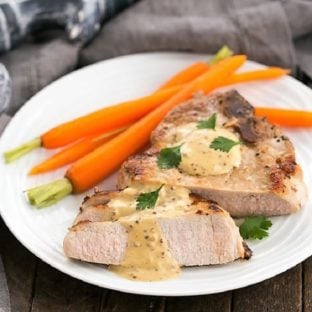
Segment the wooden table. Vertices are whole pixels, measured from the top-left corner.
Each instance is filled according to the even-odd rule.
[[[156,297],[127,294],[100,288],[82,282],[57,271],[34,256],[15,239],[0,218],[0,250],[6,271],[11,298],[12,312],[36,311],[43,312],[55,311],[59,312],[66,311],[80,312],[97,311],[112,311],[116,312],[127,311],[135,312],[148,311],[184,312],[201,311],[246,311],[250,312],[265,311],[289,312],[312,311],[312,257],[288,271],[264,282],[238,290],[212,295],[185,297]]]

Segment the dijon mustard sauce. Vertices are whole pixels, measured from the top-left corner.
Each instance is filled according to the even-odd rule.
[[[191,175],[195,175],[204,176],[224,174],[230,172],[235,167],[239,167],[241,160],[241,153],[239,144],[235,146],[228,152],[221,151],[211,148],[210,145],[215,138],[224,137],[237,142],[239,139],[235,134],[224,128],[216,128],[215,130],[211,129],[196,129],[185,137],[184,143],[181,147],[181,153],[182,159],[179,168]]]
[[[133,220],[124,220],[120,219],[119,222],[125,226],[128,232],[128,245],[126,250],[124,259],[120,265],[109,267],[112,271],[125,278],[133,280],[146,281],[154,281],[168,279],[176,277],[180,273],[180,269],[179,265],[171,254],[167,242],[163,237],[155,216],[146,218]]]
[[[139,193],[144,192],[149,192],[157,189],[160,185],[150,184],[137,184],[122,191],[121,197],[116,198],[110,204],[118,213],[119,217],[117,221],[123,225],[127,230],[128,234],[128,242],[123,261],[120,265],[111,265],[110,270],[123,277],[128,279],[142,281],[154,281],[168,279],[176,277],[180,272],[180,268],[178,264],[171,254],[166,240],[163,236],[159,225],[156,218],[163,216],[172,217],[182,214],[185,210],[190,210],[191,202],[189,196],[189,192],[186,188],[180,187],[164,186],[161,190],[156,205],[153,209],[147,209],[140,211],[136,210],[136,199]]]
[[[117,220],[122,217],[138,212],[136,209],[136,199],[140,193],[145,193],[152,192],[160,186],[154,183],[133,183],[132,186],[128,187],[117,194],[116,197],[111,199],[107,206],[113,209],[112,218],[113,221]],[[176,210],[184,208],[189,204],[189,190],[185,188],[181,187],[170,186],[166,185],[161,190],[157,201],[154,209],[159,213],[165,210],[166,211]],[[149,209],[143,213],[149,213],[151,209]]]
[[[241,147],[238,145],[234,146],[229,152],[225,152],[211,148],[210,145],[214,139],[221,136],[237,142],[239,138],[231,129],[225,128],[224,125],[228,119],[221,114],[216,114],[216,125],[215,129],[198,129],[197,127],[198,123],[192,122],[175,127],[169,130],[164,140],[167,147],[181,145],[181,162],[178,168],[189,175],[203,176],[216,175],[229,173],[234,168],[239,166],[241,162]]]

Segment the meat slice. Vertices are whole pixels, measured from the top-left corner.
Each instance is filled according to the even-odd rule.
[[[307,202],[307,192],[304,182],[301,168],[296,162],[295,153],[292,143],[282,132],[279,127],[272,125],[265,118],[255,117],[253,108],[235,89],[225,93],[206,96],[199,94],[187,102],[178,106],[167,115],[161,124],[156,128],[151,137],[152,147],[143,153],[132,157],[124,163],[119,173],[118,184],[120,189],[139,181],[143,183],[150,182],[185,187],[207,199],[215,201],[228,211],[233,217],[242,217],[256,215],[274,216],[288,214],[296,212]],[[157,156],[162,148],[177,144],[186,126],[210,117],[213,113],[217,113],[217,124],[228,129],[239,137],[245,143],[241,145],[241,162],[239,166],[224,174],[206,176],[192,175],[187,174],[178,168],[160,169],[157,165]]]
[[[108,206],[109,199],[117,196],[118,192],[96,194],[97,198],[88,199],[83,207],[74,224],[64,239],[64,252],[68,257],[90,262],[97,263],[118,265],[122,262],[127,248],[128,238],[127,230],[120,221],[129,218],[136,218],[141,221],[145,218],[156,218],[157,222],[160,227],[163,239],[167,241],[171,254],[180,266],[193,266],[228,263],[238,259],[247,259],[251,256],[251,252],[240,236],[239,230],[228,213],[213,202],[205,201],[194,195],[190,196],[184,208],[175,210],[171,207],[160,206],[155,208],[131,213],[112,222],[114,208]],[[85,204],[91,201],[97,204],[93,205]]]

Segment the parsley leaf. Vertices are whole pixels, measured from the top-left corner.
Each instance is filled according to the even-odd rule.
[[[215,149],[215,150],[219,150],[225,152],[229,152],[234,146],[239,144],[241,143],[240,141],[236,142],[232,140],[222,136],[219,136],[212,141],[209,147]]]
[[[162,189],[163,185],[161,185],[157,190],[147,193],[142,193],[137,197],[136,202],[136,209],[141,210],[149,208],[154,208],[156,204],[159,194],[160,190]]]
[[[199,121],[197,125],[197,129],[211,129],[215,130],[216,124],[216,113],[212,114],[209,118],[210,119]]]
[[[245,218],[244,222],[241,224],[239,228],[241,236],[245,239],[258,239],[260,240],[268,236],[268,232],[267,230],[272,226],[272,222],[265,217],[261,216],[257,216],[259,217],[249,217]]]
[[[160,153],[157,158],[157,164],[159,168],[164,169],[168,169],[176,167],[180,164],[182,158],[181,157],[181,150],[182,143],[181,145],[169,148],[165,148],[160,151]]]

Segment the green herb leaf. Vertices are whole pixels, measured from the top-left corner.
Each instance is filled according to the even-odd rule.
[[[154,208],[158,199],[160,190],[162,189],[163,185],[161,185],[157,190],[147,193],[142,193],[137,197],[136,204],[136,209],[141,210],[149,208]]]
[[[200,121],[198,122],[197,127],[199,129],[211,129],[215,130],[216,124],[216,113],[212,114],[209,118],[210,119]]]
[[[219,150],[225,152],[229,152],[234,146],[239,144],[241,143],[240,141],[236,142],[232,140],[222,136],[219,136],[212,141],[209,147],[215,149],[215,150]]]
[[[239,229],[240,231],[241,236],[245,239],[258,239],[260,240],[268,236],[268,232],[267,230],[272,226],[272,222],[265,217],[261,216],[257,216],[259,217],[247,217],[241,225]]]
[[[161,150],[159,156],[158,154],[157,163],[158,167],[162,169],[168,169],[176,167],[180,164],[181,160],[181,150],[182,143],[181,145],[169,148],[165,148]]]

